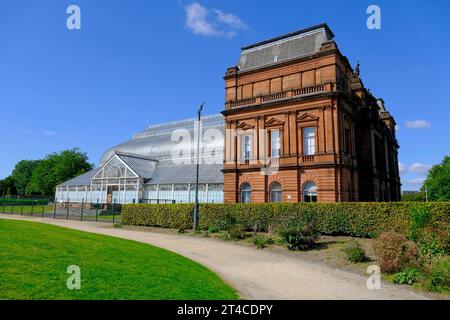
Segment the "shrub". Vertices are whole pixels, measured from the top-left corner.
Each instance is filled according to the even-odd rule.
[[[215,226],[211,226],[208,228],[208,232],[211,233],[215,233],[219,232],[219,227]]]
[[[416,245],[412,242],[407,240],[404,235],[394,232],[383,232],[374,243],[374,249],[382,272],[389,273],[394,273],[408,267],[416,267],[419,265],[418,260],[419,254]]]
[[[419,243],[418,246],[420,255],[425,258],[432,259],[436,257],[444,256],[446,254],[446,250],[435,240],[432,240],[428,241],[424,241]]]
[[[306,213],[310,212],[314,214],[317,231],[325,235],[342,235],[362,237],[373,236],[392,229],[406,236],[410,236],[411,230],[412,208],[426,208],[431,216],[421,232],[421,240],[429,240],[428,236],[434,234],[438,243],[448,250],[450,242],[450,203],[444,202],[415,203],[411,202],[370,203],[357,202],[351,203],[286,203],[240,204],[200,204],[199,217],[199,227],[205,231],[211,226],[228,229],[230,224],[239,223],[247,230],[266,231],[270,229],[275,231],[278,227],[282,216],[293,215],[300,217]],[[190,204],[129,204],[122,207],[122,220],[123,224],[153,226],[177,229],[181,227],[188,229],[192,228],[194,206]]]
[[[227,214],[220,220],[219,221],[217,227],[219,230],[223,230],[228,231],[232,229],[236,224],[237,223],[235,218],[232,216],[228,214]]]
[[[233,240],[241,240],[245,238],[245,233],[242,226],[238,224],[235,224],[227,231],[228,239]]]
[[[430,290],[439,292],[442,291],[450,291],[450,259],[447,255],[447,257],[435,260],[432,265],[429,271],[428,277],[428,281],[427,286]]]
[[[273,243],[273,239],[272,238],[261,235],[255,235],[253,238],[253,242],[257,248],[261,249],[265,248],[269,245]]]
[[[318,235],[314,218],[313,213],[309,211],[305,211],[303,215],[294,214],[294,215],[289,214],[282,217],[278,227],[277,232],[280,237],[284,243],[288,245],[289,250],[306,250],[311,248],[315,246],[315,241]]]
[[[395,274],[394,273],[393,282],[399,284],[406,284],[411,285],[416,282],[421,277],[421,273],[418,269],[414,268],[409,268]]]
[[[358,242],[354,241],[351,242],[345,246],[343,250],[346,255],[347,260],[353,263],[357,263],[366,261],[367,259],[366,255],[364,250]]]
[[[410,214],[410,236],[413,241],[417,242],[421,237],[424,228],[430,221],[432,216],[430,211],[428,207],[418,205],[414,205],[411,209]]]

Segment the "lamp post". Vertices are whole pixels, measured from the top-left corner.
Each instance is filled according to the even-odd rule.
[[[198,228],[198,212],[199,206],[198,199],[199,177],[199,168],[200,156],[199,158],[200,150],[200,137],[201,131],[200,133],[201,124],[200,126],[201,120],[201,113],[203,109],[204,105],[204,101],[200,106],[197,112],[197,121],[198,119],[197,127],[198,125],[197,132],[197,147],[196,152],[197,150],[196,161],[196,180],[195,195],[194,216],[194,230],[195,232]]]

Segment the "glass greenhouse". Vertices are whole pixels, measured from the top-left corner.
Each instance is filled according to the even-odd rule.
[[[138,133],[130,140],[106,151],[102,157],[98,168],[58,185],[56,191],[56,202],[77,202],[110,204],[143,203],[162,203],[166,202],[187,203],[194,202],[195,194],[197,149],[196,145],[198,131],[201,138],[199,161],[200,165],[199,176],[199,201],[210,203],[223,203],[223,173],[224,125],[223,115],[203,117],[200,127],[195,120],[187,120],[146,127],[144,131]]]

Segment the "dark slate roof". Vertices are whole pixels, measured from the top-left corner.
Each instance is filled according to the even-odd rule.
[[[334,35],[326,23],[312,27],[260,42],[249,46],[243,47],[238,65],[240,71],[246,71],[261,67],[278,63],[285,61],[310,55],[319,51],[322,44],[333,39]]]
[[[59,185],[58,186],[58,187],[65,186],[81,186],[90,185],[91,183],[91,178],[97,174],[100,170],[102,168],[96,168],[81,175],[67,181]]]
[[[175,164],[171,161],[164,161],[159,163],[152,179],[147,183],[152,184],[179,183],[196,183],[196,164],[185,164],[179,165]],[[223,164],[201,164],[199,172],[199,183],[223,183],[223,174],[221,171],[223,168]]]

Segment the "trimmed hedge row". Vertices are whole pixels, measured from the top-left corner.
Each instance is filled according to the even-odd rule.
[[[289,203],[277,204],[273,203],[255,204],[201,204],[199,211],[199,227],[204,230],[211,226],[217,226],[225,219],[232,219],[246,228],[252,230],[266,231],[275,229],[283,217],[292,216],[300,216],[308,211],[314,214],[319,233],[327,235],[345,235],[361,237],[365,237],[385,231],[392,230],[399,232],[408,236],[410,228],[410,211],[415,206],[419,206],[429,210],[432,216],[427,228],[442,241],[448,244],[450,231],[450,202],[415,203],[401,202],[380,203],[372,202],[368,203],[358,202],[352,203]],[[122,206],[122,223],[131,225],[152,226],[180,229],[191,229],[193,222],[193,204],[132,204]]]

